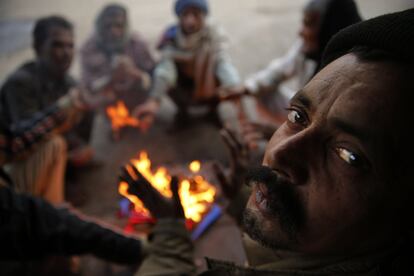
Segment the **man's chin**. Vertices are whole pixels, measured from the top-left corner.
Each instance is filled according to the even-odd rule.
[[[54,69],[53,69],[55,74],[58,75],[64,75],[69,71],[71,64],[70,62],[62,62],[62,63],[54,67]]]
[[[183,29],[183,34],[186,36],[190,36],[195,34],[199,32],[201,29]]]
[[[275,250],[291,250],[294,246],[295,240],[290,237],[292,236],[288,233],[285,233],[280,225],[278,218],[276,216],[272,219],[263,216],[260,211],[255,208],[250,208],[247,206],[243,214],[243,223],[244,231],[254,240],[258,242],[263,246]]]
[[[272,232],[270,228],[269,230],[267,226],[268,223],[261,215],[259,211],[254,209],[246,208],[243,214],[243,221],[244,231],[254,240],[260,243],[262,246],[270,248],[275,249],[275,244],[271,237],[269,237],[266,233]]]

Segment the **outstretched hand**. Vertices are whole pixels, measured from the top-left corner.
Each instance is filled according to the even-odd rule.
[[[257,148],[259,142],[264,140],[265,141],[269,141],[272,136],[276,130],[277,130],[278,126],[273,124],[267,123],[251,122],[243,121],[241,124],[241,131],[242,137],[245,143],[247,144],[249,148],[253,150]]]
[[[247,146],[239,140],[234,132],[225,128],[220,131],[221,136],[227,147],[229,151],[230,155],[230,174],[226,176],[226,174],[222,167],[217,163],[213,163],[213,169],[216,176],[221,186],[222,190],[224,194],[228,199],[232,199],[236,197],[241,188],[244,183],[244,176],[247,170],[249,163],[249,152]]]
[[[218,94],[219,92],[219,98],[221,101],[232,100],[239,100],[242,96],[249,95],[250,92],[244,87],[236,86],[237,87],[232,87],[220,88]]]
[[[149,99],[148,101],[136,107],[133,112],[132,115],[137,118],[141,122],[142,126],[144,129],[148,129],[153,123],[155,118],[155,116],[159,109],[160,105],[160,104],[157,100],[153,99]]]
[[[57,105],[61,107],[60,108],[69,110],[70,109],[74,109],[77,111],[82,110],[86,110],[89,108],[87,102],[85,98],[85,94],[88,92],[83,89],[84,88],[76,87],[72,87],[68,92],[68,93],[61,97],[57,100]]]
[[[131,163],[121,168],[120,180],[128,183],[129,187],[128,192],[133,195],[137,196],[144,204],[147,209],[149,210],[153,217],[157,219],[168,218],[185,218],[183,209],[178,192],[179,188],[179,182],[177,177],[173,176],[170,183],[170,188],[172,192],[172,198],[167,198],[160,194],[138,170]]]

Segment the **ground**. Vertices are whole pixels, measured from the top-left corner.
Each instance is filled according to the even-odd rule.
[[[195,159],[206,161],[216,160],[225,164],[228,158],[226,150],[215,127],[207,123],[200,123],[193,127],[174,134],[168,134],[165,130],[171,121],[174,110],[167,104],[157,125],[145,134],[133,129],[124,131],[120,141],[112,141],[109,127],[103,117],[99,116],[94,127],[92,143],[98,158],[106,162],[103,167],[76,174],[69,184],[68,190],[69,196],[84,213],[115,225],[121,226],[126,222],[117,218],[116,214],[118,209],[117,178],[118,168],[141,150],[147,150],[155,165],[179,164],[184,165]],[[235,64],[243,78],[267,64],[272,58],[282,55],[296,38],[301,18],[301,8],[306,0],[210,0],[213,21],[223,26],[229,35],[230,39],[229,51]],[[0,83],[22,62],[32,57],[30,33],[35,18],[52,14],[62,14],[74,22],[77,49],[92,31],[95,16],[107,1],[93,0],[88,1],[40,0],[27,1],[23,0],[0,0]],[[159,35],[166,26],[174,21],[171,0],[131,0],[122,2],[128,7],[131,20],[131,29],[137,30],[148,40],[150,47],[154,49]],[[246,259],[240,245],[240,233],[230,219],[222,218],[197,244],[198,255],[208,255],[241,263]],[[358,0],[358,4],[364,18],[369,18],[383,13],[395,11],[414,6],[414,0]],[[115,267],[91,257],[82,258],[81,275],[112,275],[125,273],[125,267]],[[77,58],[71,71],[75,77],[79,77],[79,62]]]

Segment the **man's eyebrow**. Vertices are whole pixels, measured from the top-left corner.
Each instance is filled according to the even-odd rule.
[[[351,123],[341,120],[343,119],[337,118],[332,118],[330,121],[335,127],[357,138],[362,141],[367,141],[370,137],[371,136],[367,132],[360,128],[359,128]]]
[[[312,104],[311,100],[306,96],[304,94],[303,90],[299,90],[293,98],[292,97],[291,103],[295,103],[299,102],[302,105],[307,109],[311,109],[313,105]]]

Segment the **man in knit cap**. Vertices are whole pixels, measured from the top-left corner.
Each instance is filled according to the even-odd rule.
[[[245,181],[253,188],[244,215],[245,231],[254,239],[277,253],[279,259],[258,267],[243,267],[228,263],[209,260],[209,270],[203,275],[412,275],[413,252],[411,238],[412,227],[411,210],[412,195],[414,191],[412,171],[413,157],[412,137],[406,132],[414,123],[412,108],[414,83],[413,78],[414,48],[414,9],[379,17],[349,27],[341,31],[330,41],[324,54],[321,71],[291,99],[288,119],[274,134],[268,145],[262,166],[250,172]],[[152,249],[150,255],[142,265],[138,275],[193,275],[195,271],[192,261],[192,245],[184,226],[178,193],[170,200],[163,198],[147,185],[145,179],[139,176],[133,180],[124,172],[122,177],[130,182],[132,189],[159,220],[151,237]],[[152,203],[156,197],[157,204]]]
[[[150,94],[150,99],[135,110],[135,115],[140,118],[145,118],[146,123],[151,124],[155,115],[159,110],[161,98],[167,94],[174,102],[178,109],[175,122],[180,126],[185,125],[189,117],[189,106],[198,105],[208,106],[212,118],[216,118],[216,110],[219,104],[219,87],[223,92],[239,88],[240,79],[238,73],[230,61],[225,49],[226,39],[222,29],[208,22],[207,18],[209,11],[207,0],[177,0],[175,4],[175,12],[178,18],[178,24],[169,27],[164,34],[158,47],[162,55],[162,59],[155,69],[153,79],[153,84]],[[220,107],[219,113],[225,112],[226,107]],[[222,114],[219,115],[223,119]]]

